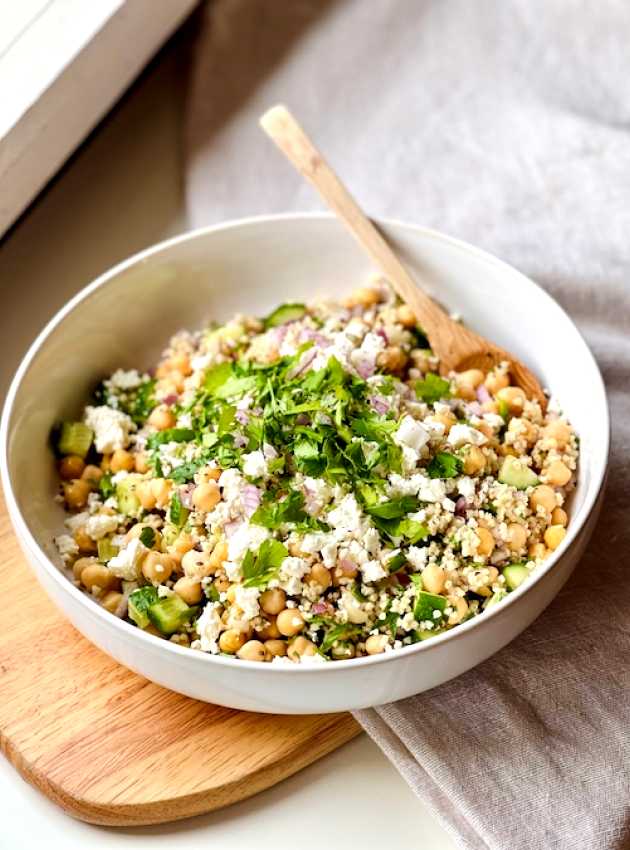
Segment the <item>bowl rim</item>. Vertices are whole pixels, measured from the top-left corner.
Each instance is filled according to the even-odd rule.
[[[76,308],[122,272],[182,243],[231,229],[289,221],[335,220],[335,216],[325,212],[290,212],[242,217],[189,230],[143,249],[103,272],[66,302],[46,324],[26,351],[12,380],[4,403],[0,425],[0,477],[10,518],[19,541],[60,589],[74,598],[92,620],[97,620],[108,630],[121,630],[121,636],[144,643],[148,651],[160,648],[175,659],[182,655],[193,663],[228,666],[232,669],[246,669],[260,673],[303,675],[314,673],[321,675],[341,674],[370,665],[382,664],[397,658],[401,660],[465,638],[471,630],[481,628],[494,618],[506,615],[511,607],[549,573],[578,537],[596,505],[605,482],[610,450],[610,420],[608,399],[599,367],[587,343],[571,317],[540,285],[510,264],[471,244],[433,229],[391,218],[373,217],[378,226],[400,230],[434,240],[480,259],[536,289],[548,306],[562,314],[574,331],[592,367],[592,375],[602,402],[601,460],[593,475],[594,482],[577,517],[570,525],[565,539],[547,560],[528,580],[491,609],[433,638],[376,655],[327,663],[291,664],[264,664],[191,650],[147,633],[121,619],[114,617],[75,586],[47,555],[31,532],[14,495],[9,468],[9,426],[16,397],[23,379],[49,336]]]

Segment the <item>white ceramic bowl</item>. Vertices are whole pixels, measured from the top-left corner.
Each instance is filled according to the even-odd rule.
[[[199,327],[207,319],[225,320],[237,311],[264,314],[281,301],[307,299],[319,294],[338,295],[363,282],[370,269],[364,256],[338,222],[327,215],[291,215],[243,220],[186,234],[138,254],[100,277],[63,308],[32,345],[15,377],[6,402],[1,431],[1,474],[11,520],[27,558],[46,592],[82,634],[121,663],[161,685],[202,700],[253,711],[285,713],[329,712],[370,706],[410,696],[444,682],[478,664],[513,639],[542,612],[570,575],[591,533],[598,509],[608,459],[609,421],[605,391],[596,363],[572,321],[543,290],[511,267],[470,246],[431,230],[383,221],[385,233],[417,279],[450,310],[459,312],[473,328],[525,360],[559,399],[582,440],[579,476],[567,538],[534,577],[495,608],[434,639],[383,655],[319,665],[289,667],[232,660],[185,649],[145,633],[106,612],[62,575],[52,539],[62,528],[63,512],[52,498],[58,487],[55,469],[47,438],[54,421],[78,416],[96,382],[119,367],[151,367],[170,335],[178,329]]]

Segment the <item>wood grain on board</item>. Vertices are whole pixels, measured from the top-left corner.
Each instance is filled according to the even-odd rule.
[[[70,814],[88,822],[118,826],[161,823],[211,811],[253,795],[301,769],[354,737],[361,730],[349,714],[298,716],[252,714],[199,702],[158,687],[123,667],[85,640],[59,613],[40,588],[21,554],[0,498],[0,540],[2,555],[3,628],[0,632],[0,748],[22,776]]]

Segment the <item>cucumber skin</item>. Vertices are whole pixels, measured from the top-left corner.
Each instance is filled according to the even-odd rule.
[[[61,430],[57,446],[58,450],[61,455],[75,455],[84,459],[87,455],[91,446],[93,439],[93,432],[88,426],[81,422],[62,422],[61,426]]]
[[[286,303],[275,310],[265,319],[264,323],[266,329],[272,328],[302,318],[306,312],[305,305],[297,303]]]
[[[160,599],[149,607],[147,614],[150,621],[158,630],[164,634],[169,635],[175,633],[183,624],[193,616],[196,611],[196,608],[191,608],[179,597],[175,595]]]
[[[502,571],[507,587],[512,591],[516,590],[529,576],[529,572],[524,564],[512,564],[505,567]]]

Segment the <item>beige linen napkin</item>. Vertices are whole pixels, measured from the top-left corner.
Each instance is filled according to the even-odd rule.
[[[279,100],[295,107],[369,212],[433,226],[478,244],[511,262],[543,284],[576,320],[597,356],[608,386],[614,422],[610,480],[600,524],[581,564],[562,593],[525,634],[480,667],[435,690],[398,703],[356,714],[419,795],[429,803],[462,847],[510,850],[630,848],[630,482],[630,2],[619,0],[344,0],[332,1],[220,0],[208,7],[196,42],[187,119],[187,200],[193,226],[241,215],[319,208],[312,190],[297,177],[257,129],[257,115]]]

